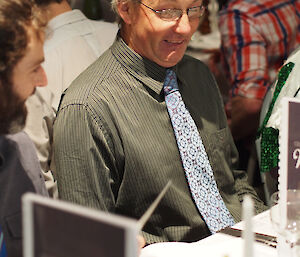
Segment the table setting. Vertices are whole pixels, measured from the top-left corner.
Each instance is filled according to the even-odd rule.
[[[270,202],[270,209],[253,217],[253,202],[250,196],[245,196],[242,205],[242,221],[231,227],[226,228],[206,238],[196,242],[191,243],[179,242],[165,242],[153,244],[145,247],[141,250],[140,257],[163,257],[167,256],[178,257],[184,256],[191,257],[207,256],[214,257],[300,257],[300,153],[300,123],[295,121],[300,121],[300,101],[293,98],[283,98],[283,118],[279,135],[279,191],[271,195]]]
[[[244,246],[244,240],[242,236],[242,232],[245,226],[244,220],[231,228],[217,233],[199,241],[191,243],[177,242],[167,242],[152,244],[142,249],[140,257],[159,257],[168,256],[177,257],[182,256],[197,257],[201,256],[220,257],[239,257],[243,256]],[[253,246],[253,257],[276,257],[277,255],[276,249],[272,240],[277,234],[273,228],[270,219],[270,211],[268,210],[256,216],[251,219],[254,234],[252,246]],[[256,240],[257,234],[266,236],[266,238]]]

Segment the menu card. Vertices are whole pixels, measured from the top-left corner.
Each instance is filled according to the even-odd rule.
[[[279,152],[280,150],[279,159],[279,191],[285,191],[288,189],[300,189],[300,100],[298,99],[285,97],[282,101],[283,101],[282,116],[281,126],[279,134]]]
[[[282,100],[282,117],[280,130],[279,135],[279,198],[280,198],[279,202],[280,206],[286,206],[287,196],[287,189],[300,189],[300,99],[284,97]],[[286,208],[281,208],[282,212],[286,212]],[[281,213],[284,215],[281,217],[286,217],[286,213]]]

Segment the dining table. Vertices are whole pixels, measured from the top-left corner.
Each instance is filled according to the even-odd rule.
[[[143,248],[141,251],[140,257],[196,257],[241,257],[245,256],[244,251],[244,245],[245,241],[242,236],[242,232],[244,228],[244,222],[242,221],[231,227],[196,242],[189,243],[183,242],[164,242],[152,244]],[[253,251],[253,257],[277,257],[277,244],[276,242],[277,234],[271,223],[269,210],[252,217],[252,230],[254,234]],[[276,239],[274,240],[269,240],[269,238]]]

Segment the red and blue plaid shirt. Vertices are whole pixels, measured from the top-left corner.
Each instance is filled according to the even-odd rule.
[[[268,87],[275,81],[277,72],[290,53],[300,44],[300,0],[229,0],[229,3],[220,11],[219,24],[222,40],[222,50],[225,63],[230,75],[230,80],[232,87],[230,94],[232,96],[238,95],[250,98],[263,99]]]

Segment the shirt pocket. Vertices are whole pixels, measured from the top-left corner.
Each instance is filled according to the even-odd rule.
[[[201,133],[202,139],[213,171],[215,179],[217,183],[219,190],[221,189],[226,191],[229,190],[233,190],[234,183],[234,179],[232,171],[231,152],[231,140],[229,128],[225,126],[225,128],[213,132]]]

